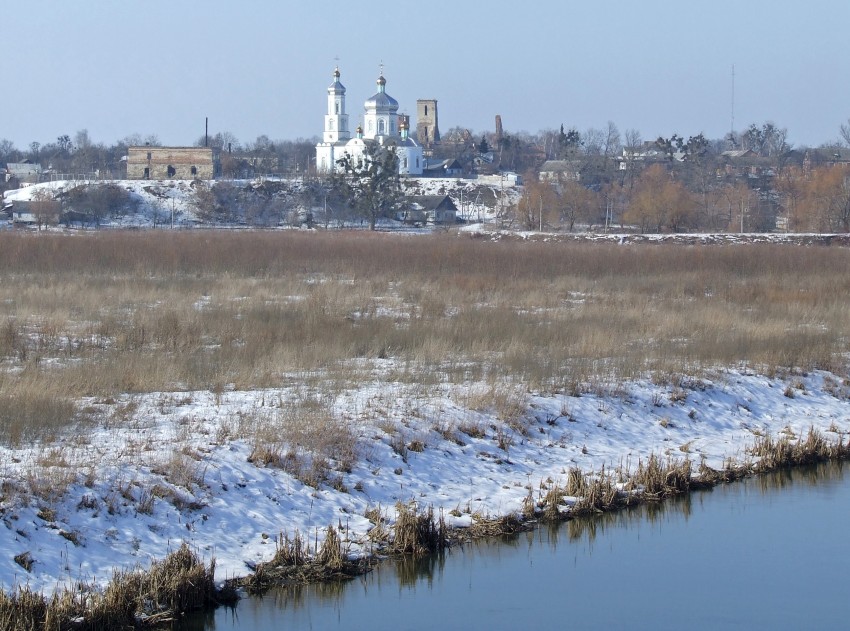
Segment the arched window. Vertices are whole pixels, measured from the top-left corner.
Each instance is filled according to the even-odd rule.
[[[384,134],[385,132],[385,121],[381,118],[378,123],[378,133],[380,134]]]
[[[337,116],[340,112],[340,106],[339,102],[336,102],[335,105],[335,114],[337,114]]]
[[[329,119],[329,130],[333,130],[334,128],[334,122],[332,118],[330,121]]]

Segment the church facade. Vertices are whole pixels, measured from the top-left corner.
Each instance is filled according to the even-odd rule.
[[[370,145],[375,145],[392,150],[398,156],[399,175],[421,175],[424,167],[423,148],[409,136],[409,118],[398,114],[399,103],[385,92],[386,80],[381,73],[377,81],[377,92],[366,100],[362,126],[358,124],[353,137],[350,130],[349,116],[346,112],[345,101],[346,90],[340,81],[340,70],[336,68],[333,74],[333,82],[328,89],[327,112],[324,117],[324,128],[322,141],[316,145],[316,166],[318,171],[326,173],[342,169],[337,162],[347,154],[355,161],[365,155]]]

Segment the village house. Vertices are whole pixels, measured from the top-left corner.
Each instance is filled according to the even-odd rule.
[[[445,195],[426,195],[424,196],[411,196],[406,199],[407,208],[396,214],[396,219],[410,224],[421,225],[431,224],[436,225],[454,225],[457,221],[457,208],[451,198]]]
[[[644,166],[654,163],[668,162],[671,158],[676,161],[680,162],[684,160],[684,155],[681,151],[677,151],[671,156],[661,149],[655,141],[645,141],[641,145],[632,147],[623,147],[621,154],[615,158],[617,162],[619,170],[629,170],[630,166],[637,164]]]
[[[541,165],[539,173],[539,180],[547,182],[572,181],[580,181],[581,177],[580,169],[581,165],[580,161],[576,160],[547,160]]]
[[[7,163],[5,171],[5,181],[14,185],[38,183],[43,175],[42,165],[26,160],[18,163]]]
[[[426,159],[425,165],[423,169],[423,175],[431,177],[459,177],[462,173],[462,167],[457,159],[434,160]]]
[[[14,225],[37,225],[41,226],[50,225],[55,225],[59,222],[61,215],[61,202],[50,199],[44,200],[19,200],[12,203],[8,203],[4,208],[4,212],[8,213]]]

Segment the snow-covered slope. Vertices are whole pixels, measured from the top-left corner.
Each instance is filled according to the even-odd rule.
[[[174,224],[178,226],[198,225],[207,221],[199,211],[198,189],[193,182],[182,180],[125,180],[103,181],[62,180],[32,185],[5,192],[3,207],[18,201],[30,201],[37,198],[62,199],[82,190],[113,185],[127,192],[128,208],[115,215],[104,215],[99,225],[115,227],[151,227]],[[402,181],[406,195],[449,195],[459,210],[458,215],[465,220],[478,222],[495,218],[506,208],[517,201],[521,190],[510,186],[504,187],[456,178],[406,178]],[[275,194],[286,205],[297,207],[301,202],[296,199],[307,184],[300,180],[275,180]],[[203,187],[225,186],[244,191],[266,191],[268,180],[221,181],[203,182]],[[318,221],[323,210],[320,205],[312,209]]]
[[[519,511],[529,492],[539,499],[552,484],[563,483],[570,467],[597,472],[602,466],[634,470],[639,459],[653,454],[721,467],[728,457],[743,462],[756,435],[802,435],[812,426],[834,440],[850,431],[850,389],[837,377],[824,373],[770,378],[738,370],[727,370],[705,379],[686,379],[674,387],[642,382],[624,383],[608,392],[578,396],[509,392],[521,415],[508,421],[486,402],[492,393],[484,383],[461,386],[393,383],[381,378],[324,402],[330,414],[357,438],[354,461],[317,487],[308,486],[281,468],[262,464],[250,425],[277,420],[286,402],[306,395],[296,386],[276,390],[160,393],[84,403],[98,423],[51,442],[30,447],[0,449],[4,483],[0,515],[0,580],[5,588],[20,582],[45,590],[72,579],[106,582],[114,568],[145,564],[187,540],[205,556],[216,555],[218,579],[246,574],[254,563],[272,557],[275,538],[280,532],[309,534],[308,539],[321,542],[328,525],[341,526],[352,554],[362,550],[372,524],[363,514],[378,507],[392,518],[397,500],[442,509],[454,526],[468,525],[476,514],[494,516]],[[29,573],[12,559],[27,551],[35,561]]]

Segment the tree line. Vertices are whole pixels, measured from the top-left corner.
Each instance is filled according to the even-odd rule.
[[[756,123],[720,139],[707,139],[703,134],[663,136],[647,141],[634,128],[621,133],[615,122],[582,131],[562,126],[532,134],[525,132],[479,133],[459,127],[450,128],[433,150],[433,159],[457,159],[466,174],[513,170],[525,176],[524,194],[506,218],[528,228],[548,227],[569,230],[618,226],[647,231],[741,230],[850,231],[850,181],[846,170],[850,160],[850,120],[839,127],[839,138],[814,149],[790,146],[787,131],[771,122]],[[223,178],[248,178],[260,173],[303,178],[304,200],[286,207],[263,200],[246,205],[244,215],[262,223],[313,202],[337,208],[339,217],[361,217],[373,225],[377,217],[389,215],[398,205],[398,182],[368,175],[378,164],[342,164],[342,172],[323,179],[315,176],[315,138],[273,141],[263,134],[252,142],[241,142],[230,132],[219,132],[195,141],[221,149]],[[104,179],[124,178],[127,147],[136,145],[161,146],[157,135],[132,134],[110,145],[92,142],[86,129],[72,135],[62,135],[47,143],[32,142],[27,149],[18,149],[10,140],[0,140],[0,163],[28,160],[59,174],[95,174]],[[223,220],[234,213],[227,209],[232,193],[224,190],[206,195],[209,217]],[[550,179],[539,178],[540,166],[553,159],[569,166],[563,172]],[[86,200],[89,207],[98,208],[111,200]]]

